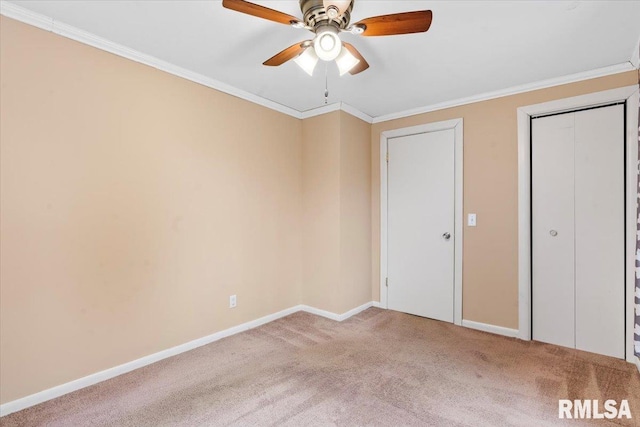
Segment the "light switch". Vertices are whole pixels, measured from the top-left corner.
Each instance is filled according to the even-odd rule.
[[[468,214],[468,226],[473,227],[477,226],[476,225],[476,215],[475,213],[472,213]]]

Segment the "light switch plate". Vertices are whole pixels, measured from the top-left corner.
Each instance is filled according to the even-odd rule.
[[[477,226],[476,225],[476,215],[475,213],[472,213],[468,214],[468,226],[473,227]]]

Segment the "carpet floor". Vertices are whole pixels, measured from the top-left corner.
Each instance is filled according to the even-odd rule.
[[[310,425],[365,426],[471,426],[640,425],[640,375],[634,366],[623,361],[557,346],[508,338],[392,311],[371,308],[341,323],[303,312],[299,312],[260,327],[224,339],[22,411],[0,418],[1,426],[81,426],[98,425],[121,426],[210,426],[227,425],[250,426],[306,426]],[[628,400],[633,419],[587,421],[558,419],[558,399]]]

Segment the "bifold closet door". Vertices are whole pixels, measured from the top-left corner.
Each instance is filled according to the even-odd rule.
[[[575,296],[576,318],[576,348],[624,359],[624,317],[625,313],[624,240],[624,111],[623,104],[579,112],[575,113],[575,232],[576,292]]]
[[[533,262],[532,275],[533,282],[532,297],[533,311],[532,315],[533,339],[568,347],[575,347],[574,266],[574,121],[573,113],[532,120],[532,127],[532,247]]]
[[[624,257],[624,107],[618,105],[534,119],[532,123],[532,276],[533,339],[620,358],[624,358]]]

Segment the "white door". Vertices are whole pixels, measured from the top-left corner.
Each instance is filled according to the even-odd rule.
[[[624,358],[625,342],[625,291],[624,180],[624,111],[623,104],[575,113],[575,142],[576,186],[575,190],[576,288],[576,348],[615,357]]]
[[[531,156],[532,160],[532,227],[533,287],[532,292],[533,310],[532,315],[533,339],[567,347],[575,348],[574,273],[575,266],[574,257],[574,114],[563,114],[555,116],[533,120],[532,127],[533,138]]]
[[[399,311],[453,323],[454,313],[454,165],[455,131],[451,129],[388,139],[388,283],[387,294],[388,308]]]
[[[622,104],[537,119],[532,122],[532,161],[533,339],[620,358],[624,358],[624,319],[625,313],[624,240],[624,110]]]

